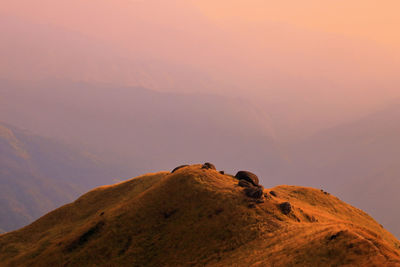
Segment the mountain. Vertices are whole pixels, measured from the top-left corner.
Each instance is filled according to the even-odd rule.
[[[173,172],[162,172],[145,175],[111,186],[103,186],[89,192],[70,204],[64,206],[44,216],[32,224],[17,231],[0,235],[0,263],[7,266],[92,266],[256,266],[400,266],[400,242],[364,212],[341,201],[337,198],[321,190],[294,186],[278,186],[264,191],[267,197],[257,203],[244,194],[236,179],[211,169],[204,169],[199,165],[193,165]]]
[[[29,223],[53,209],[71,201],[79,195],[93,187],[112,182],[111,172],[104,169],[106,165],[87,152],[61,142],[39,136],[0,122],[0,230],[7,231],[17,229]]]
[[[398,121],[400,117],[400,103],[394,103],[356,121],[351,122],[328,129],[303,141],[294,148],[292,154],[292,172],[288,175],[293,178],[290,182],[295,183],[299,181],[310,186],[323,187],[347,201],[369,212],[396,235],[400,237],[400,212],[396,209],[389,208],[392,204],[400,202],[398,191],[400,187],[400,139],[400,125]]]
[[[165,93],[138,87],[122,87],[100,84],[76,83],[59,80],[22,85],[18,83],[0,81],[0,118],[14,125],[29,129],[41,135],[66,140],[70,143],[83,144],[104,157],[106,161],[125,166],[135,175],[161,169],[165,169],[184,161],[195,162],[210,160],[228,169],[237,166],[243,168],[247,165],[258,173],[273,176],[285,162],[273,132],[273,126],[267,115],[256,106],[240,98],[199,93],[188,94],[180,93]]]

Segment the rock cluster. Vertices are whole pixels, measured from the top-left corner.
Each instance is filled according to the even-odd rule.
[[[235,176],[235,178],[239,180],[238,184],[239,186],[244,188],[244,192],[247,197],[251,198],[256,200],[256,203],[263,203],[264,193],[264,189],[262,185],[259,185],[259,181],[258,176],[248,171],[239,171]],[[215,165],[209,162],[205,162],[201,167],[201,169],[212,170],[216,170],[216,169]],[[182,165],[173,169],[171,173],[173,173],[185,167],[190,166],[188,165]],[[220,174],[225,175],[225,171],[219,171]]]
[[[259,181],[258,177],[254,174],[250,172],[246,171],[239,171],[235,176],[239,181],[238,185],[242,187],[244,187],[244,191],[246,195],[247,196],[254,199],[262,199],[263,197],[263,186],[259,185]]]

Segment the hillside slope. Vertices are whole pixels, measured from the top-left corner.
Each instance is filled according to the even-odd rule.
[[[272,189],[274,193],[264,189],[266,196],[263,203],[257,204],[244,194],[236,179],[213,170],[202,169],[200,165],[192,165],[172,173],[164,172],[145,175],[113,186],[104,186],[89,192],[73,202],[50,213],[25,228],[0,236],[0,265],[15,266],[27,265],[32,266],[185,266],[335,266],[343,265],[376,266],[400,266],[400,242],[365,213],[320,190],[293,186],[279,186]],[[288,201],[293,205],[291,211],[285,215],[279,205]]]
[[[74,199],[91,188],[112,182],[111,174],[103,169],[103,165],[90,154],[57,141],[35,135],[0,122],[0,231],[11,231],[24,226],[48,212]]]

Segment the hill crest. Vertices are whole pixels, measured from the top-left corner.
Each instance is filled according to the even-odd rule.
[[[247,266],[334,265],[359,264],[363,266],[400,266],[400,242],[365,213],[320,190],[294,186],[281,186],[264,190],[265,196],[261,204],[246,196],[235,178],[211,169],[202,169],[200,165],[193,165],[180,169],[174,173],[162,172],[144,175],[112,186],[105,186],[94,189],[73,202],[50,213],[25,228],[0,236],[0,262],[12,266],[27,264],[35,266],[46,265],[61,265],[70,266],[90,264],[104,266],[130,264],[134,266],[172,266],[193,265],[230,266],[234,265]],[[280,204],[291,202],[291,211],[286,214],[282,212]]]

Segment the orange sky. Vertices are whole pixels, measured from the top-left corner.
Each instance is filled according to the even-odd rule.
[[[57,76],[94,81],[140,85],[159,90],[175,89],[189,91],[207,90],[212,92],[243,96],[256,99],[261,105],[284,104],[293,108],[292,114],[302,114],[306,117],[317,116],[315,109],[327,109],[320,117],[336,117],[340,106],[341,116],[400,96],[400,79],[398,73],[400,66],[400,17],[397,13],[400,9],[400,0],[375,1],[369,0],[286,0],[278,1],[256,0],[45,0],[3,0],[0,6],[0,17],[6,15],[21,19],[29,27],[35,23],[51,27],[60,34],[57,38],[70,40],[75,33],[87,39],[81,44],[76,42],[66,46],[52,47],[54,34],[41,34],[41,40],[24,38],[24,33],[16,36],[11,26],[6,29],[14,39],[8,46],[6,40],[0,40],[1,56],[7,59],[0,63],[0,75],[8,75],[13,72],[15,78],[27,74],[52,77]],[[30,71],[22,70],[26,63],[18,55],[30,56],[26,47],[31,48],[31,41],[42,48],[38,51],[42,66],[53,66],[46,69],[34,68]],[[139,61],[151,66],[147,69],[130,63]],[[53,49],[54,57],[48,57],[46,45]],[[58,62],[70,62],[67,69]],[[183,80],[183,70],[191,73]],[[75,64],[85,57],[86,64]],[[107,65],[104,60],[98,60],[99,55],[107,58]],[[76,55],[75,61],[69,58],[71,54]],[[40,69],[40,74],[35,73],[36,69]],[[43,58],[40,51],[45,51]],[[64,58],[56,57],[64,54]]]
[[[216,1],[210,0],[194,1],[209,17],[220,23],[239,23],[244,21],[251,22],[258,22],[273,21],[284,22],[299,27],[348,35],[367,39],[399,48],[400,44],[400,18],[399,14],[400,6],[400,1],[394,0],[376,1],[378,0],[352,0],[348,1],[340,0],[329,0],[325,1],[315,0],[307,0],[299,1],[295,0],[287,1],[243,0],[232,0],[228,1],[222,0]]]
[[[215,72],[222,71],[235,72],[230,68],[241,65],[253,71],[271,68],[290,75],[327,75],[353,72],[354,76],[375,74],[377,72],[394,75],[400,62],[400,17],[397,13],[400,8],[400,1],[394,0],[381,1],[363,0],[332,0],[322,1],[316,0],[292,1],[238,0],[110,0],[37,0],[5,0],[0,7],[0,14],[13,15],[34,22],[54,25],[68,30],[77,32],[105,43],[129,57],[160,60],[210,69]],[[360,73],[354,72],[356,67]]]
[[[188,0],[184,1],[172,0],[168,1],[162,0],[84,0],[57,1],[43,0],[38,1],[14,0],[12,1],[3,1],[0,12],[12,13],[44,20],[52,20],[64,24],[79,23],[82,29],[86,29],[84,18],[95,21],[85,21],[89,24],[98,22],[99,17],[109,17],[113,20],[117,19],[121,22],[128,17],[133,16],[147,17],[151,16],[161,18],[162,16],[172,18],[177,14],[193,14],[194,7],[198,7],[201,12],[221,25],[236,25],[245,22],[265,22],[272,21],[286,23],[298,27],[302,27],[314,30],[326,31],[364,38],[382,43],[399,47],[400,43],[400,17],[397,13],[400,9],[400,0],[386,0],[382,1],[372,0],[328,0],[324,1],[316,0],[293,0],[277,1],[255,0]]]

